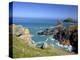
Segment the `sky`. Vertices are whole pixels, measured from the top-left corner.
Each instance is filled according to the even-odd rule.
[[[59,5],[55,4],[44,4],[38,3],[34,4],[36,3],[32,3],[26,2],[28,3],[24,2],[13,2],[13,17],[18,18],[32,18],[45,19],[55,19],[59,18],[60,19],[64,19],[70,17],[74,19],[77,19],[78,15],[77,17],[78,13],[78,7],[74,5],[61,5],[57,4]],[[11,11],[10,12],[11,14]]]

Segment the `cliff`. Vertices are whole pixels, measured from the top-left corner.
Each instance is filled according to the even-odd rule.
[[[22,39],[25,43],[27,45],[31,45],[32,43],[32,42],[29,29],[22,26],[23,25],[17,25],[14,24],[10,25],[9,29],[10,27],[10,34],[14,35],[12,36],[14,37],[15,36],[17,38]],[[13,37],[13,41],[14,39]]]

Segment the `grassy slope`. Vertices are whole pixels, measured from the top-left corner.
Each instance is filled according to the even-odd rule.
[[[64,55],[71,54],[61,49],[53,48],[50,47],[45,49],[35,48],[27,46],[26,45],[23,40],[20,39],[16,37],[12,37],[14,38],[13,41],[13,58],[27,57],[32,57],[45,56],[51,56],[60,55]]]

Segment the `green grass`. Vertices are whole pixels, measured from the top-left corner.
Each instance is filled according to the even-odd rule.
[[[69,17],[70,18],[65,19],[64,22],[73,22],[73,19]]]
[[[35,48],[28,46],[24,43],[24,41],[14,36],[13,39],[13,58],[18,58],[29,57],[33,57],[46,56],[57,56],[64,55],[68,55],[71,54],[67,52],[62,49],[59,49],[50,47],[45,49]]]

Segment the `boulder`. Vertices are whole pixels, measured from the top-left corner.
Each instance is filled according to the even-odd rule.
[[[45,42],[44,42],[41,47],[43,49],[48,48],[48,44]]]

